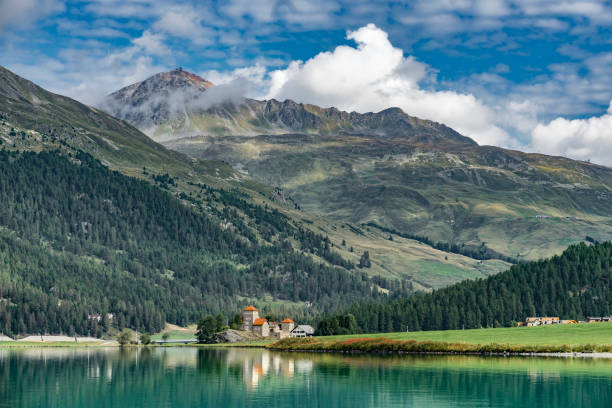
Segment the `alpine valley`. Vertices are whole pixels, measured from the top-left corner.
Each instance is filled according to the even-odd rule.
[[[612,240],[612,169],[594,164],[479,145],[446,126],[410,116],[396,108],[364,114],[295,103],[246,99],[181,69],[162,73],[113,93],[97,109],[49,92],[0,66],[0,268],[0,331],[14,335],[29,333],[73,333],[97,335],[125,327],[158,333],[167,322],[186,326],[206,314],[231,314],[250,303],[257,303],[269,316],[291,315],[309,323],[322,314],[348,309],[352,304],[396,304],[416,291],[427,292],[469,279],[488,277],[509,269],[510,264],[560,253],[571,243]]]

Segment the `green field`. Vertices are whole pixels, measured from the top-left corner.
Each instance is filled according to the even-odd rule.
[[[559,325],[543,327],[508,328],[392,333],[368,334],[318,337],[303,339],[285,339],[268,346],[267,348],[284,351],[301,351],[374,352],[457,353],[550,353],[573,352],[612,352],[612,324],[602,323],[598,324]]]
[[[553,326],[498,328],[463,330],[430,331],[349,335],[318,337],[322,341],[342,341],[355,338],[377,338],[382,337],[394,340],[410,340],[444,342],[453,343],[464,342],[470,344],[502,343],[507,344],[554,345],[612,344],[612,324],[602,323],[592,323],[590,324],[558,325]]]

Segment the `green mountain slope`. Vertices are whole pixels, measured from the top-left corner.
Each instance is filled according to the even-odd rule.
[[[289,310],[299,316],[332,309],[360,298],[375,299],[382,296],[364,274],[347,271],[353,266],[328,248],[325,239],[305,231],[293,230],[271,213],[271,222],[262,221],[260,225],[279,238],[276,245],[263,244],[228,206],[222,214],[207,214],[185,205],[171,195],[148,183],[113,172],[85,153],[64,156],[58,152],[19,153],[0,150],[0,157],[0,240],[0,322],[5,333],[67,332],[85,334],[102,330],[88,315],[114,313],[116,328],[127,326],[148,331],[160,331],[165,321],[184,324],[196,321],[202,314],[223,312],[226,316],[239,310],[248,300],[269,296],[273,299],[286,302]],[[330,264],[320,263],[292,248],[291,240],[305,243]],[[377,281],[380,286],[401,293],[397,285]],[[254,208],[264,220],[267,216],[265,208]],[[206,188],[205,194],[224,194]]]
[[[584,319],[590,316],[609,316],[612,309],[612,243],[606,242],[592,245],[580,244],[571,246],[559,256],[535,262],[528,262],[513,266],[510,270],[485,279],[464,282],[426,294],[413,296],[407,299],[395,300],[380,305],[366,304],[356,305],[347,312],[353,317],[343,315],[323,319],[318,329],[324,334],[340,333],[357,330],[367,333],[380,332],[428,330],[494,327],[524,320],[527,316],[558,316],[562,319]],[[353,321],[352,328],[343,323]]]
[[[590,236],[602,240],[612,238],[612,168],[557,157],[529,154],[488,146],[481,146],[443,125],[412,117],[395,108],[376,113],[359,114],[292,102],[243,100],[211,105],[206,96],[214,87],[192,93],[189,100],[183,98],[181,107],[174,105],[172,116],[156,117],[154,112],[161,107],[145,102],[156,99],[160,89],[181,94],[185,91],[165,82],[162,77],[155,76],[143,82],[151,91],[141,93],[135,101],[123,89],[111,95],[108,109],[120,117],[124,117],[169,148],[200,158],[223,160],[252,177],[267,184],[281,187],[305,210],[325,216],[339,222],[372,223],[404,233],[425,236],[436,241],[479,247],[483,244],[511,258],[533,259],[558,253],[571,244]],[[127,114],[133,110],[148,113],[135,119]]]
[[[462,279],[486,276],[507,268],[507,263],[497,260],[480,261],[455,253],[448,253],[397,235],[389,241],[390,234],[379,229],[333,222],[304,212],[283,191],[257,182],[220,161],[201,161],[164,148],[131,126],[100,111],[46,91],[0,67],[0,217],[0,330],[13,334],[45,332],[91,334],[126,326],[149,331],[158,331],[166,321],[185,325],[208,313],[232,314],[252,301],[272,315],[309,319],[321,312],[334,310],[364,298],[374,302],[423,289],[440,287]],[[356,265],[366,250],[371,253],[372,267],[359,269]],[[112,314],[113,320],[89,318]]]
[[[323,238],[328,237],[328,246],[355,265],[366,250],[371,254],[372,267],[361,270],[372,277],[403,281],[408,280],[415,289],[426,289],[444,286],[468,278],[487,276],[506,269],[509,264],[496,260],[478,261],[472,258],[440,251],[410,239],[389,240],[389,234],[379,230],[354,227],[305,212],[296,207],[291,197],[283,191],[258,182],[229,166],[226,162],[195,159],[167,149],[151,140],[136,129],[96,109],[87,107],[71,99],[50,93],[6,70],[0,69],[0,147],[23,151],[62,150],[64,154],[75,154],[79,151],[85,151],[113,170],[154,183],[179,199],[185,204],[215,215],[220,223],[228,220],[228,214],[239,217],[246,228],[239,233],[249,237],[255,236],[262,242],[275,245],[284,231],[291,231],[292,245],[318,260],[329,263],[329,252],[324,250]],[[176,82],[183,85],[192,83],[192,78],[188,77]],[[274,304],[275,299],[262,294],[269,303]],[[314,245],[308,234],[319,237]],[[131,89],[129,96],[137,95],[139,91]],[[215,194],[204,193],[209,188],[215,189]],[[260,213],[269,214],[261,218]]]

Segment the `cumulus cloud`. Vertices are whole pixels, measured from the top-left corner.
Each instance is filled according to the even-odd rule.
[[[153,28],[159,31],[164,32],[170,35],[191,40],[194,44],[201,45],[208,45],[212,44],[216,34],[210,29],[203,26],[202,23],[201,13],[189,7],[174,7],[164,13],[156,23],[154,23]]]
[[[63,2],[55,0],[2,0],[0,3],[0,34],[8,27],[18,27],[31,24],[36,21],[50,14],[63,11],[65,7]]]
[[[132,41],[135,46],[143,49],[147,53],[153,55],[164,55],[170,53],[170,49],[165,45],[163,41],[164,39],[163,35],[153,33],[146,29],[141,36],[137,38]]]
[[[538,124],[532,132],[532,150],[549,154],[560,155],[582,160],[588,160],[607,165],[612,165],[612,100],[606,113],[597,117],[570,120],[560,117],[553,120],[546,124]]]
[[[402,50],[393,46],[389,40],[388,34],[371,23],[359,29],[348,33],[347,38],[356,42],[357,47],[339,46],[332,51],[320,53],[306,62],[294,61],[285,69],[270,72],[268,98],[289,99],[326,106],[334,106],[344,110],[363,112],[382,110],[391,106],[399,107],[409,114],[444,123],[482,144],[501,144],[509,142],[509,135],[494,123],[494,113],[472,94],[463,94],[451,91],[435,91],[424,88],[421,84],[428,79],[428,66],[411,57],[405,57]]]

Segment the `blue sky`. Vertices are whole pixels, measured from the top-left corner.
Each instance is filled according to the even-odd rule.
[[[356,111],[379,110],[389,106],[399,106],[409,114],[443,122],[482,143],[562,155],[612,165],[612,23],[612,5],[609,1],[591,0],[563,1],[511,0],[430,0],[403,2],[322,0],[135,1],[131,0],[60,1],[56,0],[0,0],[0,64],[51,90],[95,105],[105,94],[157,72],[180,66],[218,83],[239,85],[246,96],[284,98]]]

